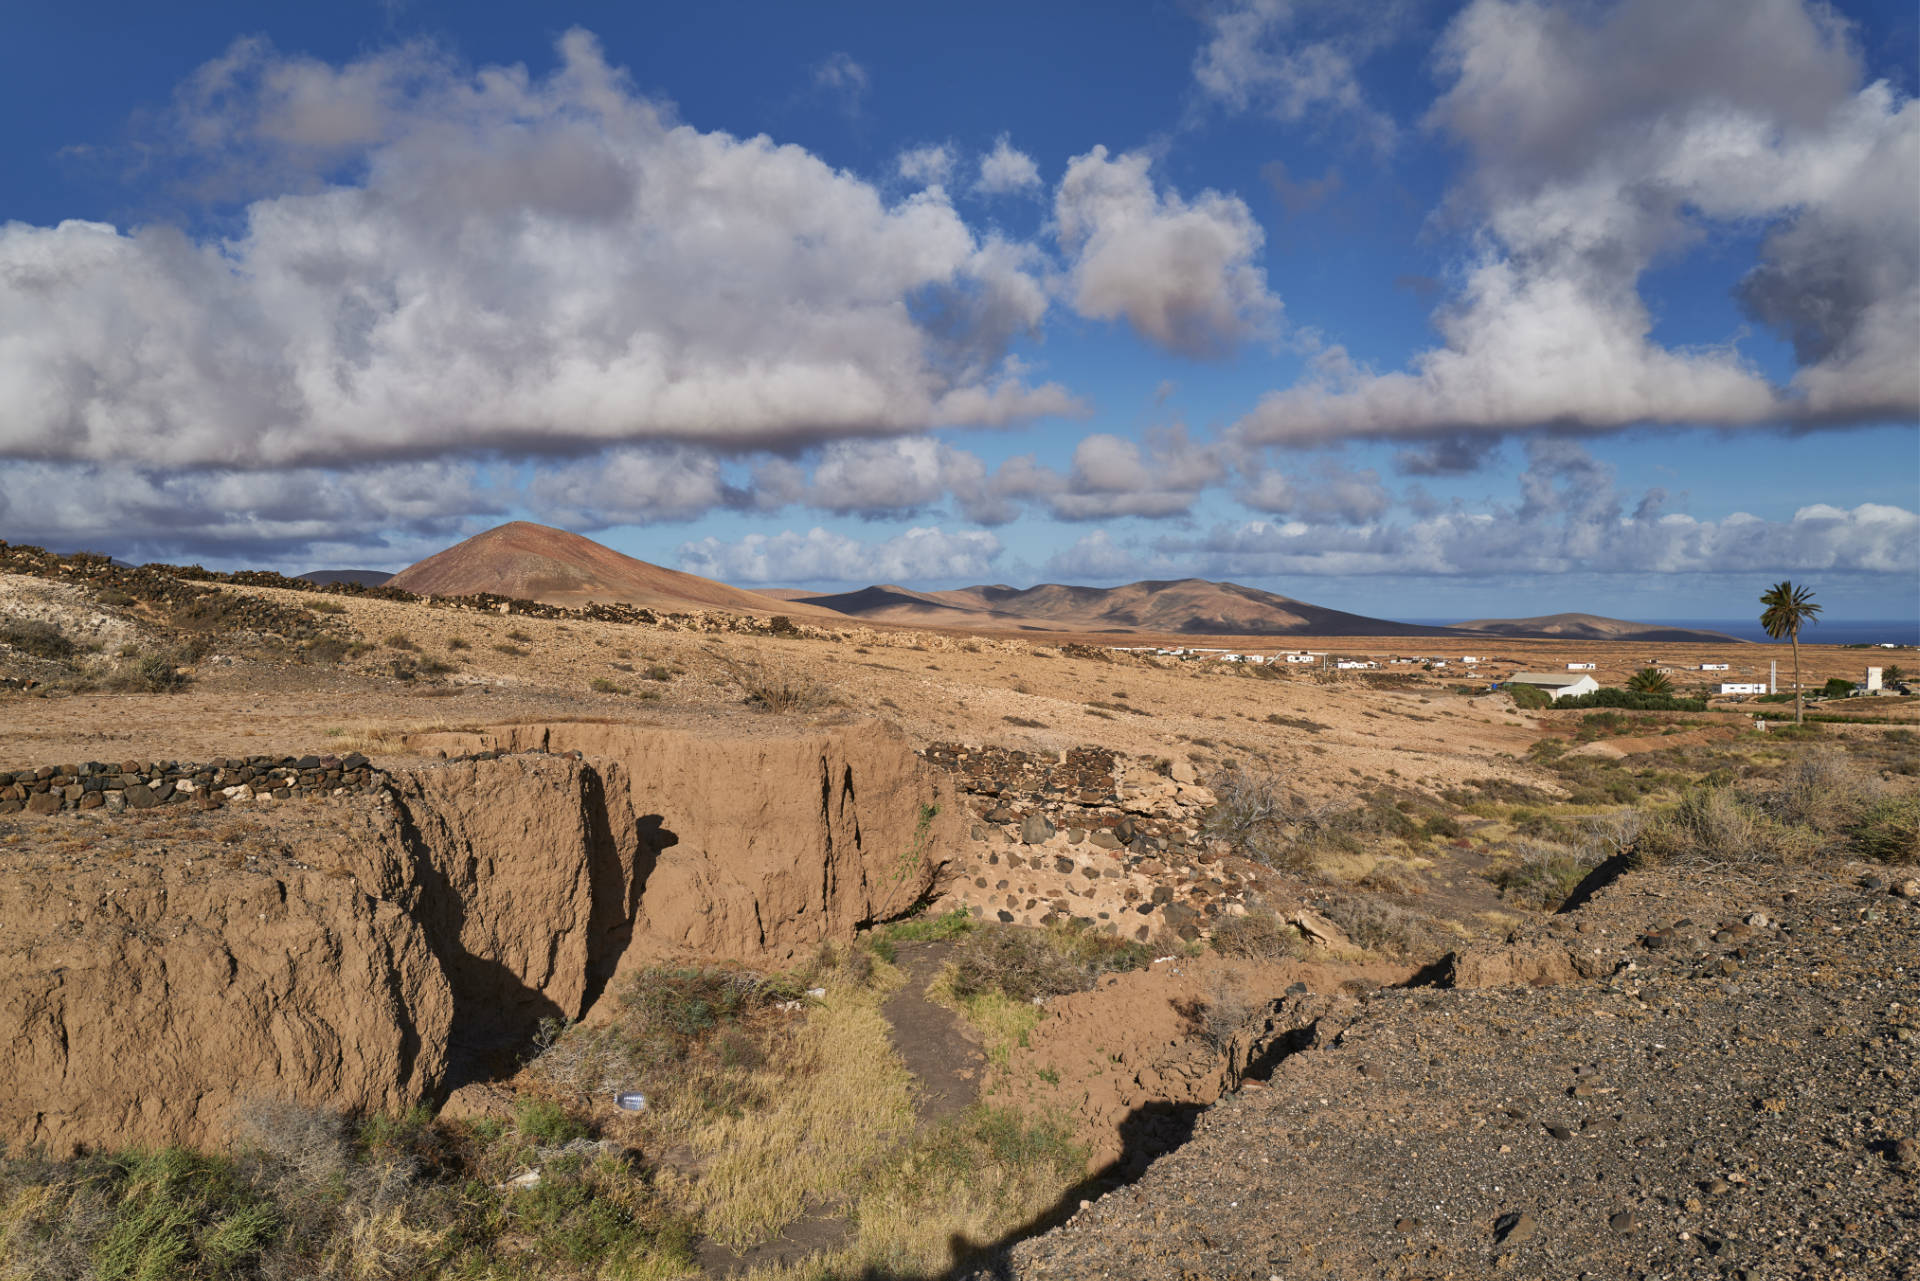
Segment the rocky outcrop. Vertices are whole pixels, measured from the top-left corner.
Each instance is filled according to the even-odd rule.
[[[541,1019],[585,1017],[623,969],[680,952],[774,966],[864,922],[900,914],[932,892],[958,834],[958,808],[893,731],[875,725],[786,739],[710,739],[613,725],[500,730],[500,757],[393,773],[377,795],[272,811],[188,811],[164,836],[83,813],[62,820],[61,835],[0,853],[0,1144],[62,1152],[89,1145],[217,1143],[250,1097],[291,1098],[359,1112],[403,1110],[512,1063]],[[251,843],[262,830],[278,838],[255,854]]]

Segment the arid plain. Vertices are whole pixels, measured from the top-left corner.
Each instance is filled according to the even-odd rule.
[[[1591,660],[1603,685],[1664,665],[1685,693],[1703,662],[1761,674],[1785,647],[1636,641],[1107,634],[878,626],[812,613],[657,612],[620,621],[493,598],[416,599],[73,570],[48,561],[0,580],[12,626],[0,756],[21,796],[0,819],[10,1080],[0,1257],[17,1275],[94,1275],[135,1211],[177,1210],[165,1240],[204,1275],[1025,1276],[1615,1275],[1633,1265],[1730,1275],[1902,1276],[1916,1241],[1913,946],[1918,708],[1897,696],[1816,705],[1804,730],[1778,705],[1693,711],[1523,710],[1491,682]],[[1138,653],[1158,645],[1376,658],[1372,672]],[[1647,1089],[1652,1032],[1686,1049],[1708,1091]],[[1219,1206],[1290,1168],[1292,1220],[1237,1219]],[[1785,1149],[1846,1191],[1815,1213],[1769,1164]],[[1858,677],[1873,651],[1802,645],[1803,681]],[[1242,1192],[1212,1191],[1228,1169],[1263,1170]],[[615,1106],[618,1088],[649,1094],[645,1112]],[[1546,1042],[1498,1029],[1558,1027]]]

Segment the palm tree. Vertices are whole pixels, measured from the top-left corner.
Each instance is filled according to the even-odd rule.
[[[1803,587],[1796,587],[1789,581],[1784,580],[1772,587],[1759,598],[1765,608],[1759,621],[1769,636],[1776,640],[1784,636],[1790,639],[1793,648],[1796,724],[1803,723],[1803,704],[1798,657],[1798,634],[1804,624],[1816,622],[1822,606],[1812,603],[1813,592]]]
[[[1626,688],[1630,691],[1649,694],[1666,695],[1672,693],[1672,683],[1669,677],[1654,667],[1644,667],[1628,678]]]

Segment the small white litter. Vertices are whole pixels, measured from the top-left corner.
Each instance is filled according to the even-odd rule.
[[[542,1176],[538,1169],[526,1171],[511,1178],[504,1183],[495,1186],[500,1190],[533,1188],[541,1182]]]
[[[614,1097],[615,1106],[621,1110],[633,1112],[643,1111],[648,1108],[648,1101],[645,1095],[639,1092],[617,1092]]]

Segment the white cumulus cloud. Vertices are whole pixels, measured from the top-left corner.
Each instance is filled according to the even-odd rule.
[[[1629,0],[1602,8],[1476,0],[1452,21],[1438,54],[1448,85],[1427,121],[1469,150],[1473,167],[1450,201],[1450,212],[1477,220],[1477,249],[1457,296],[1434,317],[1444,343],[1416,356],[1407,370],[1380,372],[1334,358],[1310,381],[1269,395],[1236,428],[1244,441],[1298,443],[1348,436],[1419,437],[1519,431],[1546,425],[1604,431],[1649,422],[1719,424],[1855,421],[1920,414],[1920,200],[1920,105],[1883,82],[1866,84],[1846,26],[1823,7],[1792,0],[1762,0],[1731,7],[1698,0]],[[1750,315],[1793,339],[1800,366],[1788,385],[1773,385],[1733,345],[1681,348],[1659,344],[1639,282],[1654,262],[1757,227],[1772,227],[1739,294]]]
[[[1037,165],[1030,156],[1013,147],[1008,134],[1001,134],[990,152],[981,158],[975,191],[989,195],[1011,194],[1038,189],[1041,181]]]
[[[183,98],[182,135],[239,155],[248,174],[352,160],[353,178],[255,198],[232,239],[202,242],[163,225],[126,229],[90,222],[0,225],[0,455],[190,467],[293,466],[474,451],[565,452],[617,444],[681,442],[728,450],[910,432],[935,424],[999,424],[1077,407],[1058,386],[1031,387],[1001,361],[1006,340],[1037,325],[1047,301],[1029,252],[975,235],[935,189],[889,205],[874,187],[795,147],[693,129],[634,92],[587,32],[562,36],[558,69],[539,79],[516,67],[462,71],[426,49],[406,48],[340,67],[280,57],[261,42],[241,42]]]
[[[1207,189],[1189,201],[1172,191],[1155,189],[1147,156],[1135,152],[1111,158],[1103,145],[1071,160],[1054,199],[1061,246],[1071,259],[1068,288],[1073,307],[1083,316],[1101,320],[1125,319],[1139,335],[1172,351],[1191,356],[1218,356],[1270,330],[1280,310],[1280,300],[1268,290],[1265,273],[1254,263],[1265,237],[1242,199]]]

